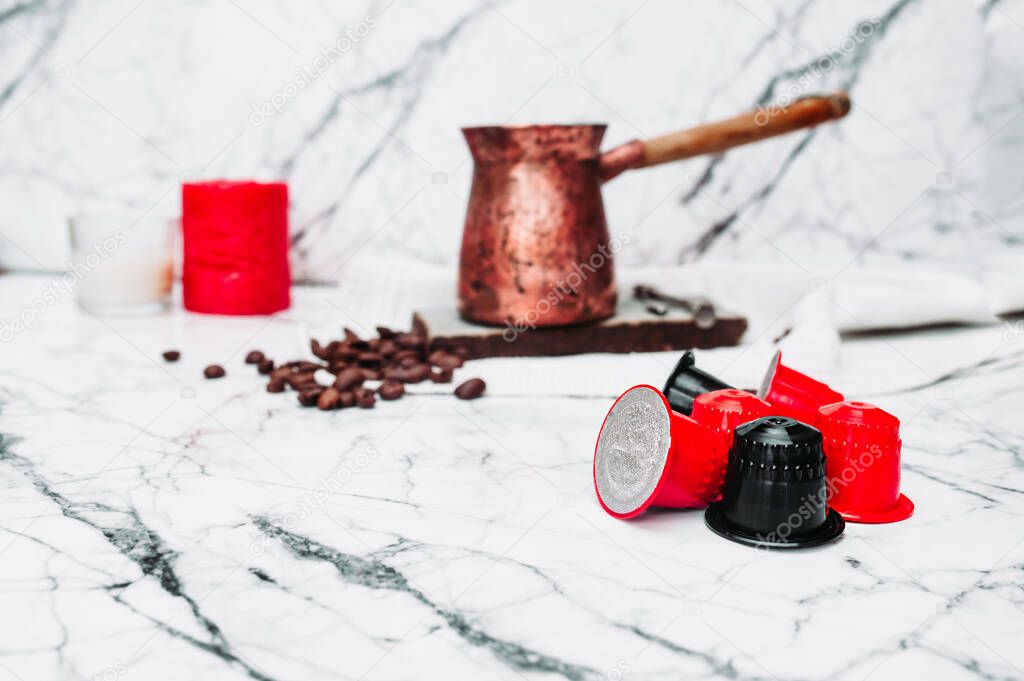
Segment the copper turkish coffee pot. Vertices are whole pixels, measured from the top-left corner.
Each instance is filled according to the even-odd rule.
[[[799,99],[787,107],[757,110],[734,118],[646,140],[634,140],[601,154],[599,148],[606,125],[548,125],[463,127],[475,166],[462,243],[458,291],[460,316],[470,321],[491,325],[557,326],[603,319],[614,315],[617,299],[608,232],[601,194],[601,184],[625,171],[722,151],[843,117],[850,109],[849,97],[843,91],[832,95]]]

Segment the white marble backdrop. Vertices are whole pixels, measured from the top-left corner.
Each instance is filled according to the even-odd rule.
[[[769,104],[787,93],[849,88],[856,106],[844,122],[710,158],[627,174],[608,185],[605,197],[611,228],[634,233],[619,262],[675,264],[702,258],[779,263],[780,270],[831,278],[847,268],[907,261],[976,271],[996,256],[1017,255],[1024,229],[1019,191],[1024,175],[1016,150],[1024,128],[1024,2],[948,0],[679,2],[668,0],[526,2],[389,0],[370,2],[203,0],[170,3],[153,0],[2,0],[0,18],[0,264],[13,268],[62,269],[67,259],[65,220],[71,213],[115,206],[152,214],[176,214],[182,177],[285,178],[292,188],[294,260],[298,277],[342,278],[345,266],[364,256],[396,253],[448,267],[455,262],[472,167],[458,127],[492,123],[607,121],[606,147]]]

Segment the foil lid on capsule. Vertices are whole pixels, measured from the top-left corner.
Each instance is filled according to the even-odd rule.
[[[725,458],[725,448],[720,437],[691,418],[672,410],[665,396],[651,385],[638,385],[624,392],[611,407],[601,427],[595,448],[593,474],[596,494],[601,505],[612,516],[623,519],[637,516],[652,506],[676,508],[702,507],[718,494],[714,473]]]

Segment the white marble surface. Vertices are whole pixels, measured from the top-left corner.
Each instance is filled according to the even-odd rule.
[[[609,226],[634,235],[620,262],[672,264],[704,257],[772,263],[786,275],[830,279],[852,268],[909,261],[976,273],[1005,251],[1019,259],[1024,223],[1019,194],[1024,175],[1018,148],[1024,126],[1021,66],[1024,61],[1024,0],[757,0],[701,2],[665,0],[452,1],[384,0],[288,3],[269,0],[194,0],[183,4],[140,1],[0,0],[0,265],[50,269],[66,267],[65,220],[69,214],[112,206],[173,216],[178,210],[178,182],[191,176],[285,178],[292,188],[295,274],[333,280],[363,254],[404,253],[425,262],[449,264],[456,258],[472,167],[458,127],[473,124],[606,121],[606,146],[697,124],[777,101],[783,94],[849,88],[856,106],[844,122],[736,151],[720,159],[705,158],[625,175],[606,187]],[[346,50],[325,67],[317,62],[319,48],[339,44]],[[279,112],[253,117],[253,108],[283,95]],[[317,77],[302,76],[302,89],[288,96],[286,84],[320,66]],[[866,38],[847,44],[851,32],[864,27]]]
[[[41,307],[31,326],[0,344],[0,679],[261,679],[556,678],[583,679],[1011,679],[1023,675],[1024,470],[1019,418],[1024,404],[1024,326],[1003,325],[846,340],[828,380],[851,396],[874,400],[904,420],[904,490],[918,505],[910,521],[888,526],[850,525],[839,543],[798,553],[760,553],[713,536],[697,512],[655,512],[634,523],[606,517],[594,498],[590,473],[593,438],[612,397],[633,382],[661,382],[673,355],[587,356],[557,360],[481,361],[460,371],[488,379],[489,396],[471,403],[427,391],[378,408],[327,413],[299,408],[292,395],[268,395],[241,355],[256,346],[279,358],[298,355],[309,329],[379,322],[341,309],[340,291],[307,289],[290,312],[273,319],[223,319],[174,313],[158,317],[100,320],[80,311],[67,296]],[[765,359],[756,345],[701,353],[701,364],[742,384],[755,381]],[[41,294],[43,277],[0,276],[0,314],[8,320]],[[225,364],[228,378],[204,382],[200,369],[214,360]],[[172,346],[184,352],[179,364],[161,363],[159,353]]]

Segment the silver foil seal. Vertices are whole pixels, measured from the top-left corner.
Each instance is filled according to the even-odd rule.
[[[637,387],[623,394],[608,415],[599,436],[595,454],[595,480],[598,493],[605,506],[615,513],[623,514],[633,512],[646,501],[654,491],[663,472],[670,446],[670,420],[668,411],[660,394],[651,388]]]

